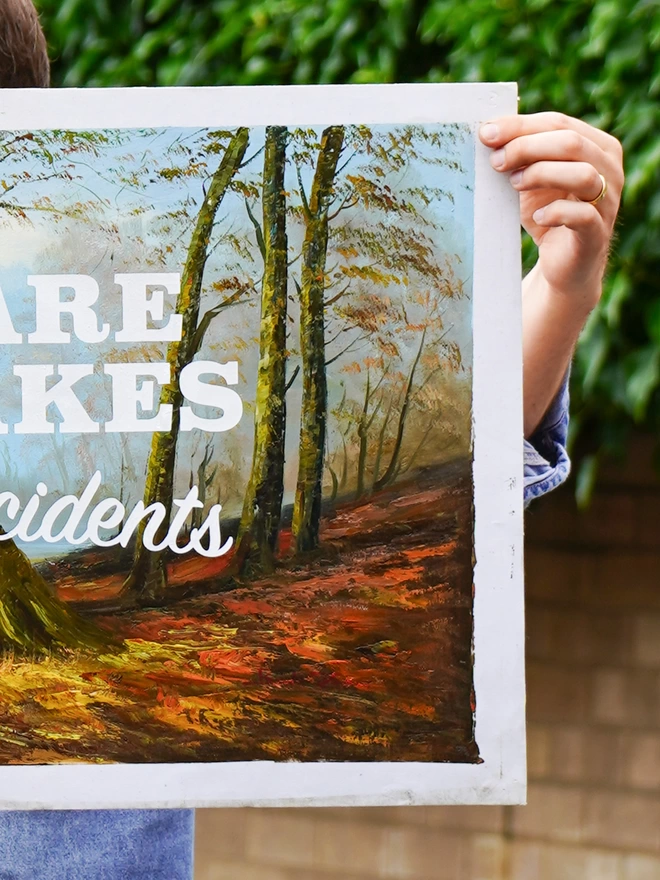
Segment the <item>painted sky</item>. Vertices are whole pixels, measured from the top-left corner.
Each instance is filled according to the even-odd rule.
[[[0,215],[0,284],[17,332],[26,334],[34,330],[34,291],[27,284],[28,274],[89,274],[99,283],[98,320],[109,322],[113,331],[121,329],[120,289],[114,284],[114,273],[154,271],[181,272],[193,219],[203,198],[203,184],[220,162],[217,154],[206,155],[196,173],[163,175],[160,170],[187,168],[207,132],[169,128],[156,131],[115,131],[96,154],[71,152],[63,161],[70,169],[70,180],[56,173],[44,181],[44,164],[18,155],[5,172],[21,179],[15,190],[17,202],[27,208],[28,221]],[[447,128],[446,164],[428,162],[437,157],[427,142],[416,143],[416,157],[387,179],[393,191],[424,189],[445,194],[431,197],[423,212],[439,254],[448,255],[467,295],[444,303],[445,338],[460,345],[465,371],[471,367],[471,288],[473,233],[474,135],[468,128]],[[0,484],[27,500],[40,478],[49,485],[51,499],[65,491],[79,492],[97,467],[103,474],[102,494],[117,494],[121,463],[130,460],[132,472],[143,479],[150,434],[107,435],[95,435],[0,436]],[[258,354],[258,296],[229,310],[213,322],[201,356],[216,361],[239,360],[241,382],[237,389],[245,404],[244,418],[235,430],[210,439],[195,431],[181,440],[179,451],[181,489],[188,486],[191,462],[212,439],[215,457],[227,468],[237,467],[251,448],[251,411]],[[110,360],[164,360],[165,346],[151,345],[138,354],[129,343],[116,343],[113,332],[105,342],[90,347],[74,340],[70,344],[5,346],[0,351],[0,416],[11,425],[20,419],[20,382],[12,373],[12,363],[100,363]],[[218,300],[211,282],[230,276],[250,277],[258,285],[261,263],[243,192],[228,193],[218,213],[205,274],[204,309]],[[110,385],[100,374],[81,380],[75,387],[93,419],[101,421],[110,417]],[[248,162],[241,175],[247,187],[257,184],[261,168],[264,128],[251,129]],[[296,318],[294,281],[302,237],[301,226],[292,215],[289,224],[291,315]],[[330,406],[339,399],[345,386],[339,363],[330,376]],[[347,152],[342,175],[356,174],[367,160],[363,154]],[[288,401],[289,425],[298,423],[301,393],[294,384]],[[288,493],[292,492],[296,431],[289,431],[290,446],[287,450]],[[405,369],[414,357],[416,341],[402,339],[401,369]],[[287,170],[286,186],[293,205],[298,184],[292,163]],[[87,203],[86,219],[72,219],[66,216],[75,203]],[[309,193],[313,171],[312,164],[301,164],[302,183]],[[357,210],[343,221],[366,225],[370,218]],[[140,484],[126,487],[132,505],[142,496]],[[58,213],[29,210],[46,199]],[[297,331],[292,323],[290,345],[295,363]],[[355,396],[361,395],[364,377],[353,380]],[[384,223],[416,223],[421,221],[385,217]],[[257,198],[248,197],[256,216],[261,211]],[[373,133],[387,136],[387,128],[379,125]],[[68,316],[63,317],[62,329],[71,329]],[[25,546],[34,557],[44,550]],[[344,339],[340,336],[333,351],[339,351]],[[442,125],[433,129],[442,136]]]

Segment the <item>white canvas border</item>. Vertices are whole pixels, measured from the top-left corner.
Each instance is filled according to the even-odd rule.
[[[0,767],[0,809],[144,808],[161,807],[362,805],[523,803],[525,799],[524,638],[522,552],[522,406],[519,223],[516,194],[489,165],[489,151],[477,141],[475,163],[474,379],[473,398],[475,505],[475,648],[476,736],[483,764],[230,762],[215,764],[157,764],[18,766]],[[474,125],[497,116],[518,112],[515,84],[395,85],[76,90],[0,90],[0,129],[152,127],[162,126],[372,124],[464,122]]]

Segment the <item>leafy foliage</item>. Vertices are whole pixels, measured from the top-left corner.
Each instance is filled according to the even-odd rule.
[[[660,275],[660,53],[660,0],[480,0],[325,0],[211,0],[203,4],[190,0],[132,0],[113,5],[107,0],[40,0],[40,6],[53,51],[55,84],[73,86],[413,81],[516,80],[520,83],[521,111],[556,109],[587,119],[621,138],[627,155],[627,184],[618,238],[603,302],[590,320],[580,343],[573,373],[574,434],[581,434],[580,450],[587,468],[580,482],[586,496],[602,453],[622,450],[632,425],[660,428],[660,297],[656,280]],[[533,246],[525,242],[526,263],[533,260]]]

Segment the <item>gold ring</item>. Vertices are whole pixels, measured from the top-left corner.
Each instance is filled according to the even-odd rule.
[[[598,173],[602,184],[601,190],[597,197],[591,200],[587,200],[589,204],[596,206],[605,196],[607,192],[608,187],[607,182],[605,178],[602,174]]]

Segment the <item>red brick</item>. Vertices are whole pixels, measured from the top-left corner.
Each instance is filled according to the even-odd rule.
[[[546,548],[534,547],[527,549],[525,557],[525,578],[527,595],[530,602],[541,601],[555,603],[571,604],[576,602],[584,576],[585,562],[590,562],[577,552],[564,552]]]
[[[632,654],[632,661],[641,666],[660,668],[660,614],[654,613],[649,613],[637,616],[634,622]]]
[[[499,832],[503,830],[504,818],[504,808],[496,806],[444,806],[427,808],[427,822],[429,826],[436,828],[442,828],[460,831],[470,831]],[[408,808],[400,808],[404,810]]]
[[[541,880],[541,868],[543,847],[538,843],[516,840],[515,839],[511,845],[511,851],[510,868],[511,880]]]
[[[453,833],[400,827],[388,829],[385,848],[381,853],[377,877],[398,880],[456,880],[463,880],[469,862],[468,847],[468,839]]]
[[[551,743],[552,731],[549,726],[538,724],[529,724],[527,728],[527,763],[529,780],[539,781],[547,777],[551,769]]]
[[[510,880],[506,875],[507,861],[507,851],[508,843],[501,835],[491,834],[476,834],[470,839],[469,868],[464,876],[472,880]]]
[[[594,672],[591,714],[595,722],[634,728],[653,726],[660,724],[660,675],[654,670],[625,670],[613,668]]]
[[[646,733],[638,734],[623,734],[621,747],[622,779],[625,786],[632,788],[656,792],[660,791],[660,734]]]
[[[246,811],[239,809],[201,809],[196,812],[195,820],[197,849],[210,857],[217,855],[226,858],[231,858],[243,855],[245,849],[246,831]]]
[[[288,867],[313,867],[315,863],[314,841],[316,822],[311,811],[280,811],[275,809],[249,811],[246,826],[247,831],[246,852],[248,860],[261,864]]]
[[[557,722],[562,721],[574,723],[586,720],[588,713],[590,680],[587,671],[561,668],[548,664],[529,663],[527,669],[527,693],[528,697],[527,710],[529,722]]]
[[[660,858],[639,855],[625,856],[622,861],[623,863],[622,880],[658,880],[660,877]]]
[[[583,792],[580,788],[545,784],[529,785],[527,806],[513,808],[513,831],[516,836],[541,840],[551,840],[565,842],[579,842],[582,835]]]
[[[656,553],[641,553],[634,551],[596,554],[584,554],[580,556],[580,574],[578,580],[578,594],[575,600],[583,606],[599,610],[612,609],[622,610],[626,609],[660,611],[660,556]]]
[[[315,819],[314,826],[313,863],[314,869],[332,872],[340,876],[351,874],[369,877],[374,875],[378,865],[383,863],[387,856],[386,846],[390,830],[388,826],[355,822],[335,822]],[[404,829],[401,834],[415,833],[415,829]]]
[[[660,801],[655,797],[617,792],[596,791],[585,794],[584,839],[598,846],[605,846],[623,850],[655,853],[660,851]]]

